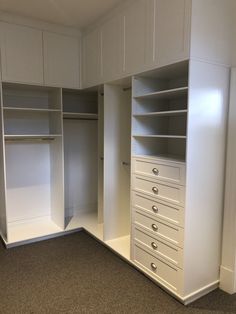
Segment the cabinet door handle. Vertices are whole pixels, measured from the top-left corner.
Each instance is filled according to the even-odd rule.
[[[158,213],[158,208],[154,205],[153,204],[152,209],[154,213]]]
[[[158,247],[156,243],[154,242],[152,242],[151,245],[153,249],[157,250]]]
[[[158,226],[156,224],[152,224],[152,228],[155,232],[156,231],[158,230]]]
[[[152,170],[153,174],[158,175],[159,175],[159,170],[157,168],[153,168]]]
[[[152,187],[152,191],[156,194],[158,194],[158,190],[159,191],[157,187]]]
[[[155,263],[151,263],[151,267],[155,272],[157,269],[157,267]]]

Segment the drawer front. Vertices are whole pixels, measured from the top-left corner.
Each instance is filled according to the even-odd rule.
[[[148,213],[153,215],[157,218],[160,218],[168,221],[169,222],[183,227],[184,225],[184,209],[181,207],[175,207],[170,205],[168,206],[162,203],[155,200],[153,200],[145,196],[143,196],[135,192],[132,192],[132,203],[133,207],[135,207],[140,210],[146,211]]]
[[[152,237],[147,234],[139,229],[135,228],[134,228],[133,232],[133,236],[134,240],[151,251],[153,253],[151,254],[159,255],[175,265],[181,268],[183,267],[183,251],[182,249],[169,244],[166,242],[161,240],[156,237]]]
[[[166,284],[171,287],[170,288],[174,290],[178,290],[178,289],[180,278],[182,271],[179,269],[171,266],[167,263],[166,263],[150,254],[137,245],[134,245],[134,261],[150,274],[156,279],[161,281],[165,284]]]
[[[137,225],[135,226],[139,226],[152,234],[160,237],[170,242],[175,245],[180,246],[178,247],[183,247],[183,244],[184,232],[182,228],[176,226],[172,226],[159,221],[142,214],[134,209],[133,214],[133,222]]]
[[[185,185],[185,166],[180,164],[158,160],[156,161],[150,161],[143,159],[136,158],[134,159],[133,160],[133,172],[140,175],[148,176],[148,177],[169,182],[176,184]]]
[[[134,175],[132,177],[133,181],[132,184],[134,189],[139,192],[148,194],[149,195],[164,201],[170,202],[177,205],[182,206],[184,206],[185,198],[185,189],[184,187],[179,185],[175,185],[165,184],[159,181],[149,180],[145,178]]]

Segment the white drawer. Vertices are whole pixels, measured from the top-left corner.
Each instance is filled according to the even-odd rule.
[[[139,246],[136,243],[134,246],[134,262],[152,276],[154,278],[159,281],[168,286],[173,290],[178,291],[179,289],[180,284],[182,275],[182,270],[174,266],[171,266],[168,262],[164,262],[163,260],[156,257],[144,250]]]
[[[174,185],[169,183],[167,184],[162,182],[149,179],[140,176],[134,175],[132,175],[132,188],[138,192],[145,193],[149,195],[164,201],[170,202],[176,205],[183,206],[184,206],[185,200],[185,187],[178,185]]]
[[[133,238],[134,240],[148,249],[152,252],[152,254],[158,255],[168,260],[168,261],[181,268],[183,267],[183,250],[180,248],[170,244],[163,240],[157,237],[153,237],[149,235],[141,230],[135,227],[133,230]]]
[[[185,185],[185,166],[186,165],[173,162],[170,162],[162,160],[151,160],[139,158],[135,157],[133,160],[132,168],[132,172],[141,175],[156,179],[165,181],[176,184]]]
[[[140,213],[139,211],[133,210],[133,224],[134,222],[136,226],[139,226],[152,234],[160,237],[170,242],[175,245],[180,246],[178,247],[183,247],[184,230],[178,226],[170,225],[149,217],[144,214]]]
[[[172,205],[166,205],[154,199],[149,198],[144,195],[141,195],[135,192],[132,192],[132,206],[143,211],[145,211],[150,214],[151,214],[157,218],[160,218],[168,221],[169,222],[183,227],[184,225],[184,208]]]

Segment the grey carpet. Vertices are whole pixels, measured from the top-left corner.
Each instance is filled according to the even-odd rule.
[[[84,232],[77,233],[58,238],[7,250],[0,244],[0,314],[57,313],[142,313],[174,313],[178,314],[187,313],[236,313],[236,296],[231,296],[217,290],[186,307],[174,299],[131,266],[122,260],[94,239]]]

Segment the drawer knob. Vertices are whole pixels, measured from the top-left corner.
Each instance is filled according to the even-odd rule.
[[[155,263],[151,263],[151,267],[155,272],[157,269],[157,267]]]
[[[159,170],[157,168],[153,168],[152,170],[153,174],[158,175],[159,175]]]
[[[153,249],[157,250],[158,247],[156,243],[154,242],[152,242],[151,245]]]
[[[152,228],[155,232],[156,231],[158,230],[158,226],[156,224],[152,224]]]
[[[156,194],[158,194],[158,188],[156,187],[152,187],[152,191]]]
[[[158,213],[158,208],[154,205],[153,204],[152,209],[154,213]]]

